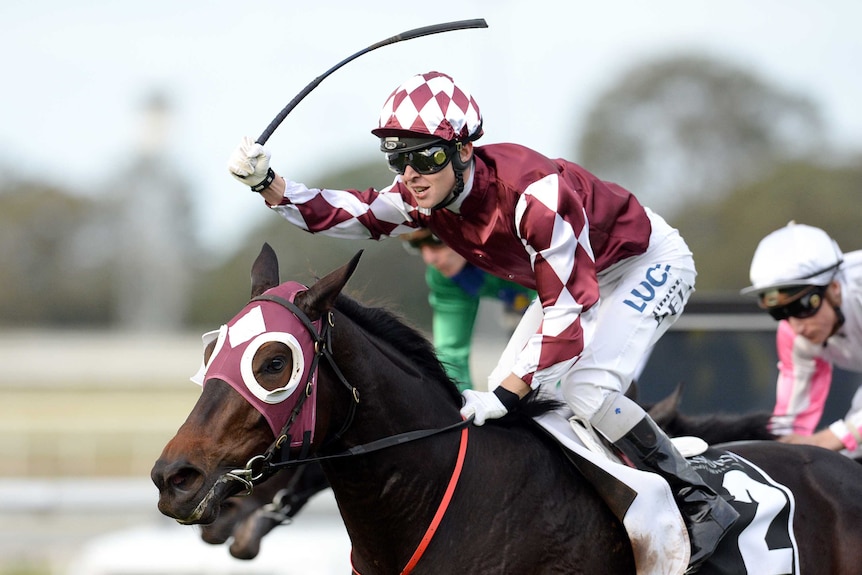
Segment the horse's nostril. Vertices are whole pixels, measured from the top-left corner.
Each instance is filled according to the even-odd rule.
[[[171,488],[175,490],[187,490],[191,488],[196,478],[200,476],[199,472],[192,468],[188,467],[184,467],[175,471],[175,472],[168,476],[168,482]]]
[[[181,488],[186,482],[187,476],[184,474],[176,474],[170,478],[170,483],[172,487],[177,488]]]
[[[186,463],[176,462],[169,464],[161,461],[156,464],[151,475],[154,483],[160,491],[188,491],[194,489],[196,480],[201,477],[201,473],[196,469]]]

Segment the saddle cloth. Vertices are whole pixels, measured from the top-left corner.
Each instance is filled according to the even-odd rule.
[[[727,450],[707,449],[704,441],[693,438],[673,442],[710,486],[730,503],[741,516],[714,553],[699,571],[699,575],[798,575],[798,550],[792,526],[795,507],[793,493],[749,461],[732,452],[732,444],[725,444]],[[535,418],[536,422],[564,447],[573,453],[572,462],[596,488],[625,527],[631,541],[638,575],[684,575],[690,559],[690,544],[686,528],[667,482],[656,474],[638,470],[623,464],[597,440],[592,440],[566,407]]]
[[[683,575],[688,566],[690,555],[690,544],[686,528],[667,482],[655,474],[634,469],[588,449],[575,433],[568,418],[573,414],[564,408],[538,417],[534,420],[563,446],[585,460],[587,469],[580,465],[577,466],[602,494],[602,487],[608,488],[607,477],[596,479],[596,473],[609,475],[625,484],[629,489],[629,495],[603,496],[624,526],[632,543],[638,575]]]
[[[723,444],[721,450],[711,448],[702,454],[688,459],[691,465],[715,491],[730,502],[740,517],[705,564],[698,570],[698,575],[799,575],[799,555],[792,524],[795,511],[795,499],[792,492],[785,486],[778,483],[760,468],[733,452],[733,444]]]

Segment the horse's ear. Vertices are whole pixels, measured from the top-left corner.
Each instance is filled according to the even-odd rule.
[[[667,425],[677,417],[679,404],[680,404],[684,385],[681,381],[672,393],[651,407],[648,413],[657,424],[661,426]]]
[[[348,263],[331,272],[319,280],[308,290],[297,295],[294,302],[302,308],[313,322],[334,307],[335,301],[345,285],[356,269],[363,250],[359,250]]]
[[[251,274],[251,279],[252,283],[251,294],[252,298],[262,294],[267,290],[278,285],[279,285],[279,272],[277,256],[272,248],[268,243],[264,243],[252,267]]]

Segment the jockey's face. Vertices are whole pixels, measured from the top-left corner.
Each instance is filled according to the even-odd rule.
[[[414,197],[419,207],[430,209],[436,206],[446,199],[454,188],[456,183],[454,168],[451,161],[445,168],[438,172],[431,174],[421,174],[408,164],[402,176],[402,181]],[[472,154],[472,143],[467,142],[463,145],[459,153],[462,160],[466,162]],[[466,168],[463,176],[466,183],[471,168]]]
[[[813,343],[819,345],[825,343],[835,330],[838,317],[832,302],[834,296],[828,298],[820,307],[814,315],[805,318],[789,317],[787,320],[796,334],[806,338]],[[839,290],[837,282],[833,282],[829,289],[834,292]]]

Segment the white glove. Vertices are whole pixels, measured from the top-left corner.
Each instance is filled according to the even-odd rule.
[[[231,174],[239,181],[253,188],[267,179],[270,167],[270,152],[261,145],[254,142],[250,137],[246,136],[230,156],[227,167]]]
[[[462,394],[465,402],[459,413],[466,419],[474,415],[473,423],[479,426],[483,425],[487,419],[497,419],[502,417],[509,412],[494,392],[486,391],[476,391],[467,389]]]

